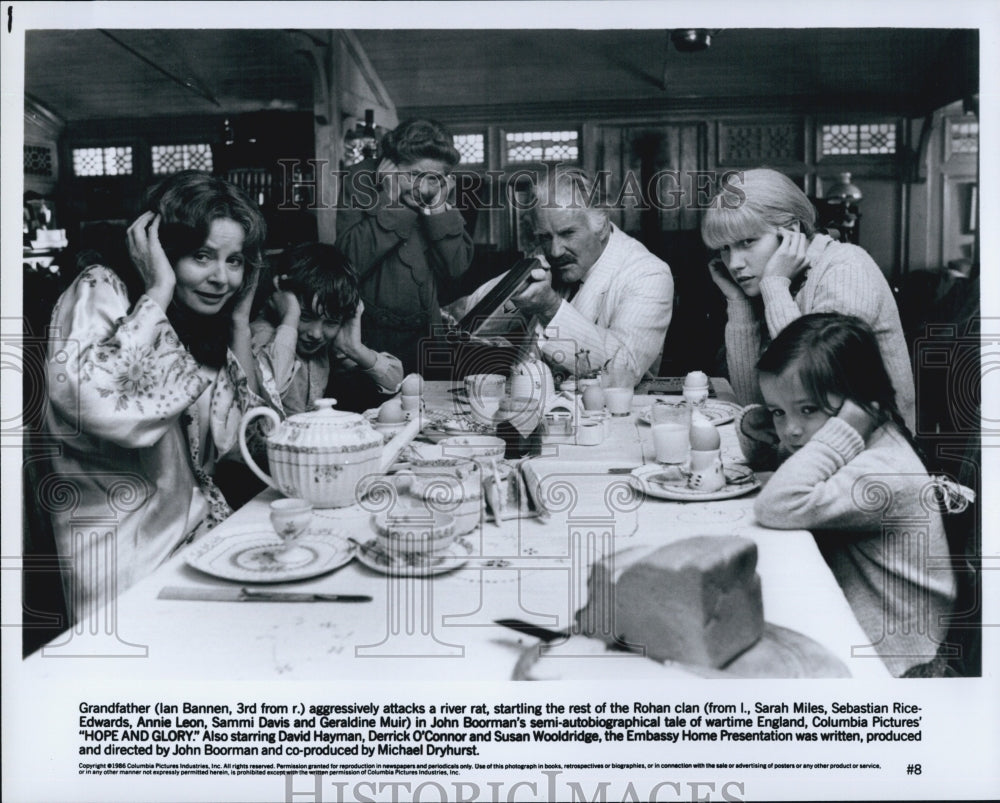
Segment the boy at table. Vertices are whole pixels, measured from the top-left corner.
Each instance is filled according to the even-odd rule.
[[[340,409],[362,410],[379,403],[381,399],[398,391],[403,375],[402,363],[393,354],[371,350],[361,341],[361,320],[364,309],[353,273],[345,257],[333,245],[310,243],[295,247],[281,257],[276,267],[275,291],[261,315],[251,324],[252,348],[262,368],[272,374],[280,393],[283,412],[290,415],[311,409],[314,399],[334,395]]]

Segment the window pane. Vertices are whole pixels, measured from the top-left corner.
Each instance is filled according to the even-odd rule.
[[[168,175],[187,169],[203,170],[210,173],[213,167],[211,148],[207,143],[194,143],[192,144],[160,145],[152,145],[151,152],[152,167],[154,175]]]
[[[863,155],[872,154],[894,154],[896,150],[896,128],[894,124],[884,123],[880,124],[864,124],[860,125],[858,152]]]
[[[101,149],[97,148],[82,148],[73,150],[73,166],[74,174],[78,176],[98,176],[104,174],[103,163],[103,157]]]
[[[53,165],[52,152],[50,148],[42,146],[28,145],[24,145],[24,170],[25,174],[49,177],[53,175]]]
[[[852,155],[891,155],[896,153],[896,123],[863,123],[861,124],[830,124],[821,126],[821,156]]]
[[[506,153],[508,162],[544,162],[548,161],[577,162],[579,158],[579,135],[577,131],[550,131],[548,132],[511,132],[506,134]]]
[[[454,136],[454,144],[460,155],[462,165],[480,165],[485,163],[485,139],[483,134],[458,134]]]
[[[955,154],[959,153],[972,154],[978,153],[978,122],[966,122],[951,122],[949,130],[950,144],[951,153]]]
[[[849,155],[858,153],[857,145],[858,125],[822,125],[822,155],[826,156],[833,155]]]
[[[129,175],[133,174],[133,159],[131,146],[91,148],[73,149],[73,166],[74,174],[78,176]]]

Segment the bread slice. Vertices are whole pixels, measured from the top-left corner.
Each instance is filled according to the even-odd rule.
[[[761,582],[756,570],[757,550],[755,542],[741,536],[695,536],[663,546],[636,559],[634,555],[620,553],[594,565],[589,576],[589,602],[577,614],[578,631],[642,653],[657,660],[669,660],[717,668],[723,666],[760,639],[764,628]]]

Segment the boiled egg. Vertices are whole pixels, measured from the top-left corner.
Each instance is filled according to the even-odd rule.
[[[420,374],[408,374],[403,380],[401,386],[402,394],[410,396],[421,395],[423,388],[423,380]]]
[[[378,422],[384,424],[392,424],[403,423],[406,419],[406,415],[402,408],[400,400],[397,398],[386,401],[380,408],[378,414]]]
[[[708,376],[702,371],[692,371],[687,374],[684,381],[684,387],[706,387],[708,384]]]
[[[692,416],[692,422],[689,435],[691,449],[695,451],[712,451],[720,448],[721,442],[717,429],[709,420],[702,415],[697,413]]]

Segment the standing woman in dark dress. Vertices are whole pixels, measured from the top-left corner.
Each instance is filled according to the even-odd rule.
[[[408,120],[383,137],[381,148],[382,158],[373,174],[370,167],[352,175],[337,222],[337,246],[356,270],[365,313],[362,323],[362,340],[377,352],[388,351],[401,359],[405,372],[419,371],[420,340],[430,335],[434,326],[441,323],[439,295],[448,296],[472,262],[474,244],[466,230],[462,215],[447,202],[454,184],[451,172],[460,159],[450,134],[436,121]]]

